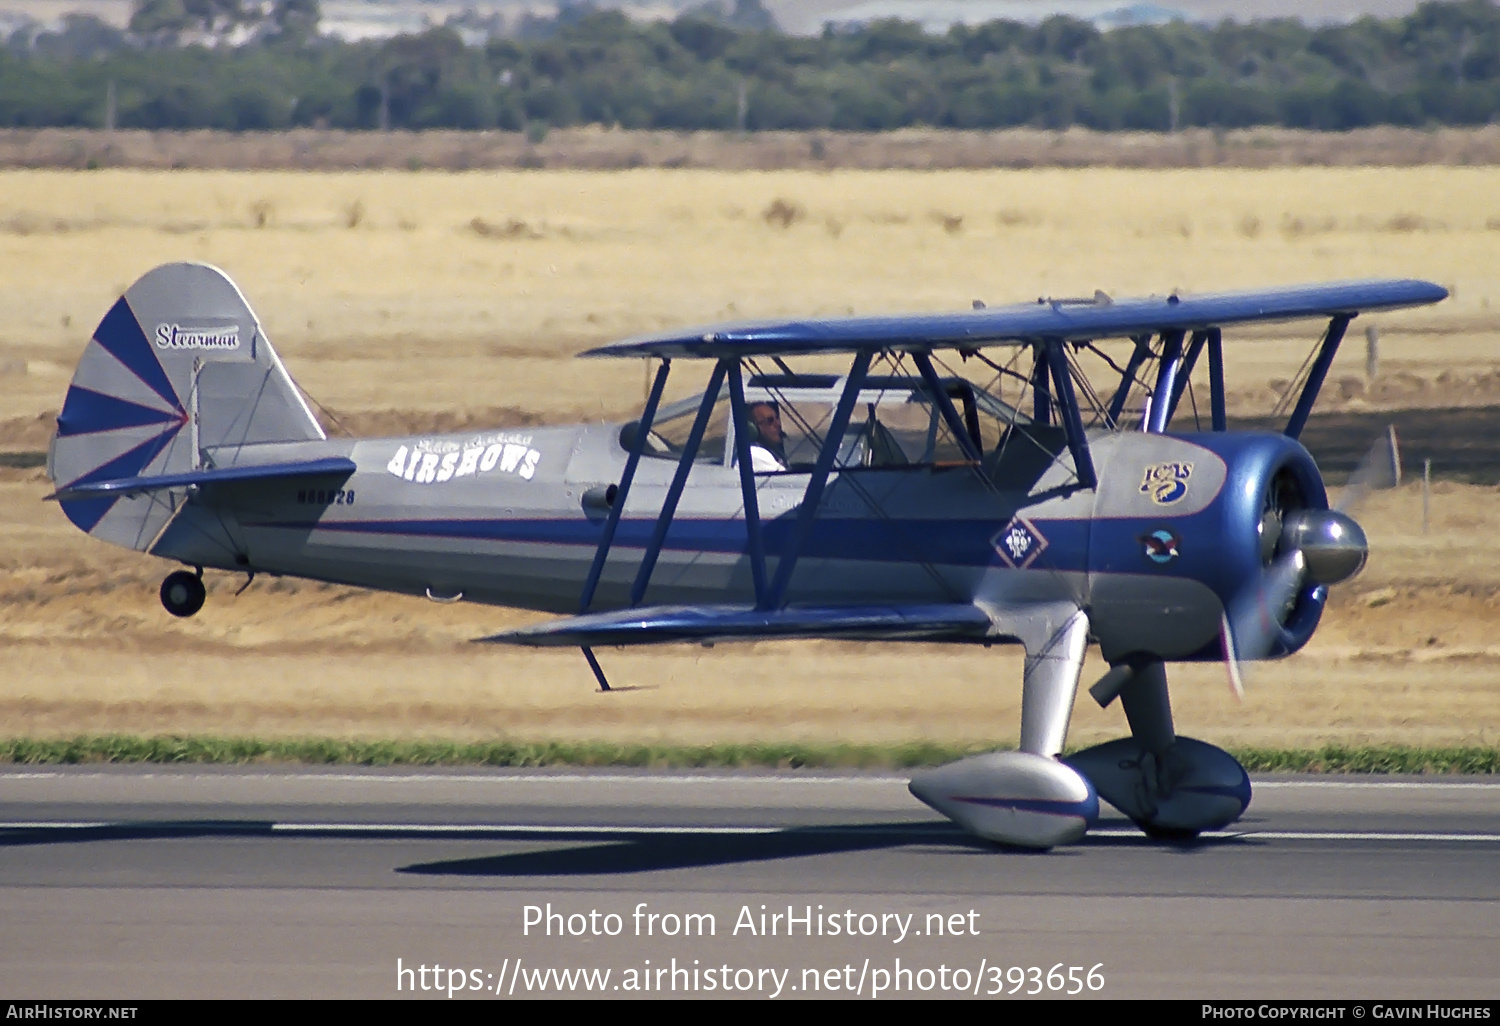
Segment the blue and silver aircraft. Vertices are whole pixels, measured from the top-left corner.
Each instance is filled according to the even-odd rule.
[[[1332,585],[1358,572],[1368,552],[1359,524],[1329,503],[1318,467],[1298,439],[1347,327],[1357,314],[1438,302],[1446,290],[1419,280],[1358,281],[1210,295],[1049,300],[946,314],[735,323],[639,337],[582,354],[658,361],[641,417],[625,423],[367,439],[327,438],[237,287],[216,267],[180,262],[149,271],[108,311],[87,346],[60,413],[47,465],[63,512],[91,536],[193,567],[167,575],[160,594],[168,613],[191,617],[204,603],[203,569],[293,576],[417,595],[550,611],[565,617],[484,640],[512,645],[578,647],[606,691],[596,646],[789,638],[900,640],[1025,647],[1019,746],[915,774],[912,793],[977,835],[1006,844],[1040,849],[1079,839],[1095,821],[1101,797],[1155,836],[1186,837],[1233,822],[1250,801],[1249,777],[1226,751],[1174,733],[1165,663],[1224,659],[1237,682],[1240,662],[1285,656],[1310,640]],[[1227,431],[1222,332],[1251,323],[1326,319],[1281,434]],[[1089,691],[1104,706],[1121,699],[1131,736],[1061,757],[1088,643],[1094,642],[1111,668]],[[674,361],[711,361],[705,393],[672,405],[661,400]],[[1200,413],[1192,373],[1206,356],[1207,410]],[[806,358],[843,358],[842,373],[808,373]]]

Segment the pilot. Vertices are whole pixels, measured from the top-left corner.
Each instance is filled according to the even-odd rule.
[[[787,469],[784,432],[782,426],[778,404],[772,401],[762,401],[749,404],[747,412],[756,433],[751,440],[750,450],[752,469],[756,472],[773,472]]]

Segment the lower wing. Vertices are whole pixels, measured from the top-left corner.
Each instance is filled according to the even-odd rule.
[[[974,604],[881,605],[875,606],[803,607],[767,610],[741,605],[654,606],[582,615],[478,639],[483,642],[542,647],[615,646],[662,643],[807,638],[874,640],[982,640],[995,634],[991,616]]]

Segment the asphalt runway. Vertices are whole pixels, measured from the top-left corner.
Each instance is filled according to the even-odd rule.
[[[6,768],[0,776],[0,990],[15,998],[296,997],[419,998],[577,996],[961,996],[1015,999],[1033,990],[1049,996],[1216,998],[1494,998],[1500,995],[1500,784],[1477,780],[1257,778],[1253,805],[1234,830],[1179,847],[1150,841],[1112,815],[1085,842],[1038,855],[1002,851],[966,836],[913,800],[898,776],[752,773],[312,770],[134,767]]]

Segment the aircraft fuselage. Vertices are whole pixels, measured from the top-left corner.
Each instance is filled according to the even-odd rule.
[[[1277,473],[1293,475],[1310,506],[1327,505],[1315,466],[1298,443],[1275,435],[1100,433],[1089,438],[1100,480],[1096,490],[1078,487],[1066,454],[1031,460],[1019,443],[976,465],[845,468],[831,478],[787,594],[793,604],[826,605],[975,601],[1002,606],[1066,599],[1090,611],[1092,633],[1112,660],[1138,651],[1173,659],[1214,656],[1224,599],[1263,567],[1256,533],[1267,488]],[[190,564],[311,578],[390,591],[573,614],[608,512],[605,490],[619,479],[627,458],[619,424],[389,438],[265,444],[208,453],[222,466],[347,455],[359,468],[347,477],[215,485],[192,496],[150,551]],[[754,601],[738,469],[702,461],[693,466],[645,600],[656,605]],[[591,609],[623,608],[678,461],[647,458],[641,462]],[[757,493],[768,561],[787,549],[809,474],[785,472],[757,476]],[[1289,620],[1282,647],[1292,651],[1310,636],[1322,607],[1321,591],[1309,587]]]

